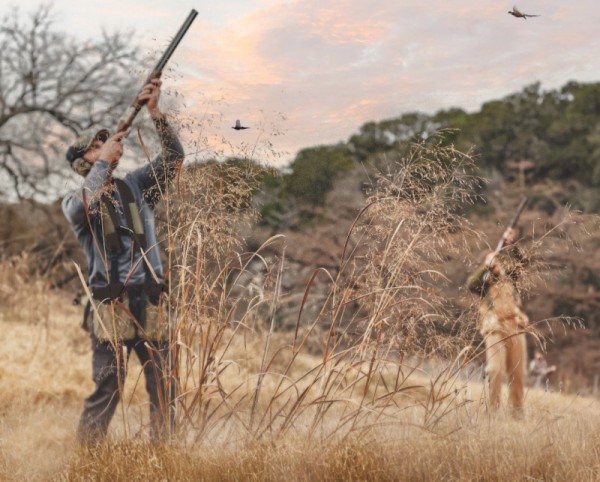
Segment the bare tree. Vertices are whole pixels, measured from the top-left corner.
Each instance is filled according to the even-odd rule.
[[[131,45],[132,33],[102,33],[101,39],[90,41],[80,41],[55,29],[52,20],[52,7],[43,4],[30,14],[23,14],[16,7],[0,22],[0,197],[26,198],[48,196],[56,186],[56,177],[68,167],[64,157],[66,146],[81,131],[99,126],[112,127],[124,111],[134,92],[135,77],[128,75],[134,60],[138,55],[138,49]]]

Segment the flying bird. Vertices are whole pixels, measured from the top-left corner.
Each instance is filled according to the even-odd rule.
[[[517,18],[520,18],[527,19],[527,17],[537,17],[541,15],[537,15],[525,14],[518,10],[516,6],[513,6],[513,10],[508,12],[508,14],[510,14]]]
[[[241,124],[240,120],[236,120],[235,124],[236,125],[231,128],[237,130],[249,129],[249,127],[243,126]]]

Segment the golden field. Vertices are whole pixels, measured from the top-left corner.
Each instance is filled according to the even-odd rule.
[[[91,357],[86,333],[79,327],[81,306],[72,306],[66,295],[45,290],[42,282],[30,284],[27,296],[20,295],[26,286],[3,275],[3,300],[13,298],[12,309],[2,311],[0,326],[5,341],[0,357],[0,479],[5,480],[496,480],[596,480],[600,475],[600,416],[598,400],[532,390],[526,396],[526,416],[516,421],[507,414],[489,417],[480,383],[450,376],[440,367],[434,374],[408,368],[392,403],[373,404],[349,427],[347,415],[362,402],[363,389],[350,393],[314,425],[318,396],[312,398],[291,426],[281,432],[278,419],[286,414],[261,414],[271,418],[260,434],[249,429],[243,418],[248,416],[248,405],[238,404],[236,417],[226,418],[197,440],[180,440],[165,446],[151,446],[145,433],[147,402],[137,362],[132,356],[125,392],[126,411],[117,413],[111,427],[110,441],[92,452],[77,447],[74,436],[83,398],[94,388],[90,376]],[[243,335],[227,329],[230,347],[226,362],[237,366],[222,376],[228,385],[250,393],[255,385],[266,331]],[[302,377],[324,363],[321,357],[301,353],[287,376],[302,386]],[[286,364],[285,355],[269,369],[272,377],[265,377],[263,391],[272,392]],[[272,336],[273,349],[289,346],[289,337]],[[346,368],[346,377],[352,377],[354,371]],[[382,390],[381,386],[368,389],[373,392]]]
[[[467,252],[472,239],[479,237],[457,207],[472,201],[473,179],[468,175],[470,159],[451,148],[420,146],[398,165],[393,177],[384,177],[350,228],[337,267],[304,273],[304,291],[296,292],[290,288],[286,238],[275,234],[251,252],[243,252],[239,222],[252,217],[247,202],[254,188],[240,183],[239,166],[230,172],[203,170],[189,174],[183,199],[167,200],[161,224],[174,309],[171,349],[175,363],[171,378],[177,382],[177,427],[168,444],[152,445],[148,438],[148,405],[140,365],[131,357],[121,407],[116,413],[107,442],[91,449],[77,446],[74,432],[85,396],[93,390],[89,336],[80,327],[82,309],[65,290],[53,289],[28,253],[0,260],[0,328],[4,341],[0,354],[0,478],[7,480],[211,480],[597,480],[600,476],[600,417],[596,398],[529,389],[524,417],[515,420],[509,413],[489,414],[480,373],[481,348],[477,343],[473,306],[457,313],[441,286],[448,280],[443,270],[449,258]],[[535,236],[530,248],[544,253],[546,236]],[[222,178],[238,180],[223,187]],[[63,268],[76,271],[71,260]]]

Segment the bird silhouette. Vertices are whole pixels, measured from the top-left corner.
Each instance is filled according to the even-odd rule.
[[[249,129],[249,127],[243,126],[241,124],[240,120],[236,120],[235,124],[236,125],[231,128],[237,130]]]
[[[510,14],[517,18],[520,18],[527,19],[527,17],[537,17],[541,15],[537,15],[525,14],[518,10],[516,6],[513,6],[513,10],[508,12],[508,14]]]

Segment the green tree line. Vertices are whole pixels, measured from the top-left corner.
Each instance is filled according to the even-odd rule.
[[[515,175],[515,168],[521,163],[527,169],[529,178],[534,181],[546,179],[575,181],[585,188],[600,187],[600,83],[581,83],[572,81],[557,89],[543,91],[539,82],[526,86],[519,92],[483,104],[480,110],[471,113],[459,108],[441,110],[433,114],[418,112],[405,113],[396,118],[367,122],[346,142],[333,145],[312,147],[301,150],[289,167],[279,180],[269,179],[268,187],[275,196],[265,207],[267,217],[277,211],[282,212],[294,205],[301,213],[323,205],[335,178],[359,165],[368,166],[383,156],[401,150],[410,142],[423,141],[433,134],[442,131],[443,142],[453,145],[461,151],[471,151],[475,156],[481,175],[486,176],[495,171],[507,179]],[[594,211],[600,206],[600,197],[594,204]]]

